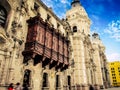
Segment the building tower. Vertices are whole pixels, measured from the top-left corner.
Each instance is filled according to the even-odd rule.
[[[109,85],[109,81],[108,77],[109,77],[108,73],[107,60],[106,56],[105,55],[105,47],[100,39],[99,35],[97,34],[99,33],[93,33],[92,36],[92,42],[94,51],[94,55],[93,56],[96,66],[96,85],[97,83],[100,87],[101,85],[101,88],[107,88]]]
[[[90,21],[86,12],[82,6],[81,5],[79,0],[73,0],[71,4],[71,9],[66,12],[66,19],[69,23],[71,27],[72,33],[72,35],[70,37],[71,45],[73,49],[72,56],[73,54],[72,58],[74,58],[71,60],[74,60],[74,78],[75,76],[74,81],[74,85],[82,85],[82,87],[86,90],[88,88],[87,84],[88,86],[86,71],[85,58],[84,41],[84,37],[89,35],[90,33]]]

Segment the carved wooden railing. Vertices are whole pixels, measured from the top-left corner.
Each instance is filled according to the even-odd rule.
[[[40,16],[36,16],[32,18],[31,18],[27,21],[28,25],[28,30],[27,37],[25,45],[25,48],[23,52],[24,59],[24,63],[28,62],[28,60],[33,59],[35,63],[36,64],[40,62],[42,62],[43,68],[44,66],[49,64],[50,66],[50,68],[55,67],[57,69],[66,70],[64,69],[68,68],[69,62],[69,42],[64,36],[59,33],[59,30],[57,33],[57,30],[52,27],[46,22],[44,22]]]

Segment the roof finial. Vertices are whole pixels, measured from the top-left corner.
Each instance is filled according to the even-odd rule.
[[[72,4],[76,4],[79,3],[80,5],[80,0],[73,0],[71,3],[72,7],[74,5]]]

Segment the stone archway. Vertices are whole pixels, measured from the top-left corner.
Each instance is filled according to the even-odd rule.
[[[1,0],[3,1],[0,0],[0,22],[1,20],[0,25],[4,28],[5,28],[7,24],[10,11],[11,11],[11,6],[7,0]]]
[[[8,40],[6,29],[8,25],[9,15],[10,15],[11,7],[7,0],[3,0],[3,1],[0,0],[0,48],[2,48],[4,47],[2,46],[7,47],[9,41]]]
[[[7,12],[7,15],[11,9],[11,7],[7,0],[0,0],[0,5],[4,7]]]
[[[23,85],[26,84],[29,86],[31,85],[31,70],[27,69],[24,71],[24,72]]]
[[[56,90],[59,90],[61,85],[60,80],[60,75],[56,75]]]
[[[7,12],[5,8],[4,7],[0,5],[0,27],[3,27],[4,29],[6,22],[7,16]]]
[[[68,86],[69,90],[71,90],[71,76],[67,76]]]
[[[42,90],[49,90],[48,83],[48,73],[44,72],[46,73],[43,73],[42,84]]]

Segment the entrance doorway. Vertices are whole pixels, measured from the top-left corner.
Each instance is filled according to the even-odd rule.
[[[31,78],[30,80],[31,76],[31,71],[27,69],[27,70],[24,71],[24,76],[23,81],[23,85],[25,85],[25,84],[29,86],[30,87]]]
[[[71,90],[71,78],[72,77],[68,76],[68,86],[69,90]]]

